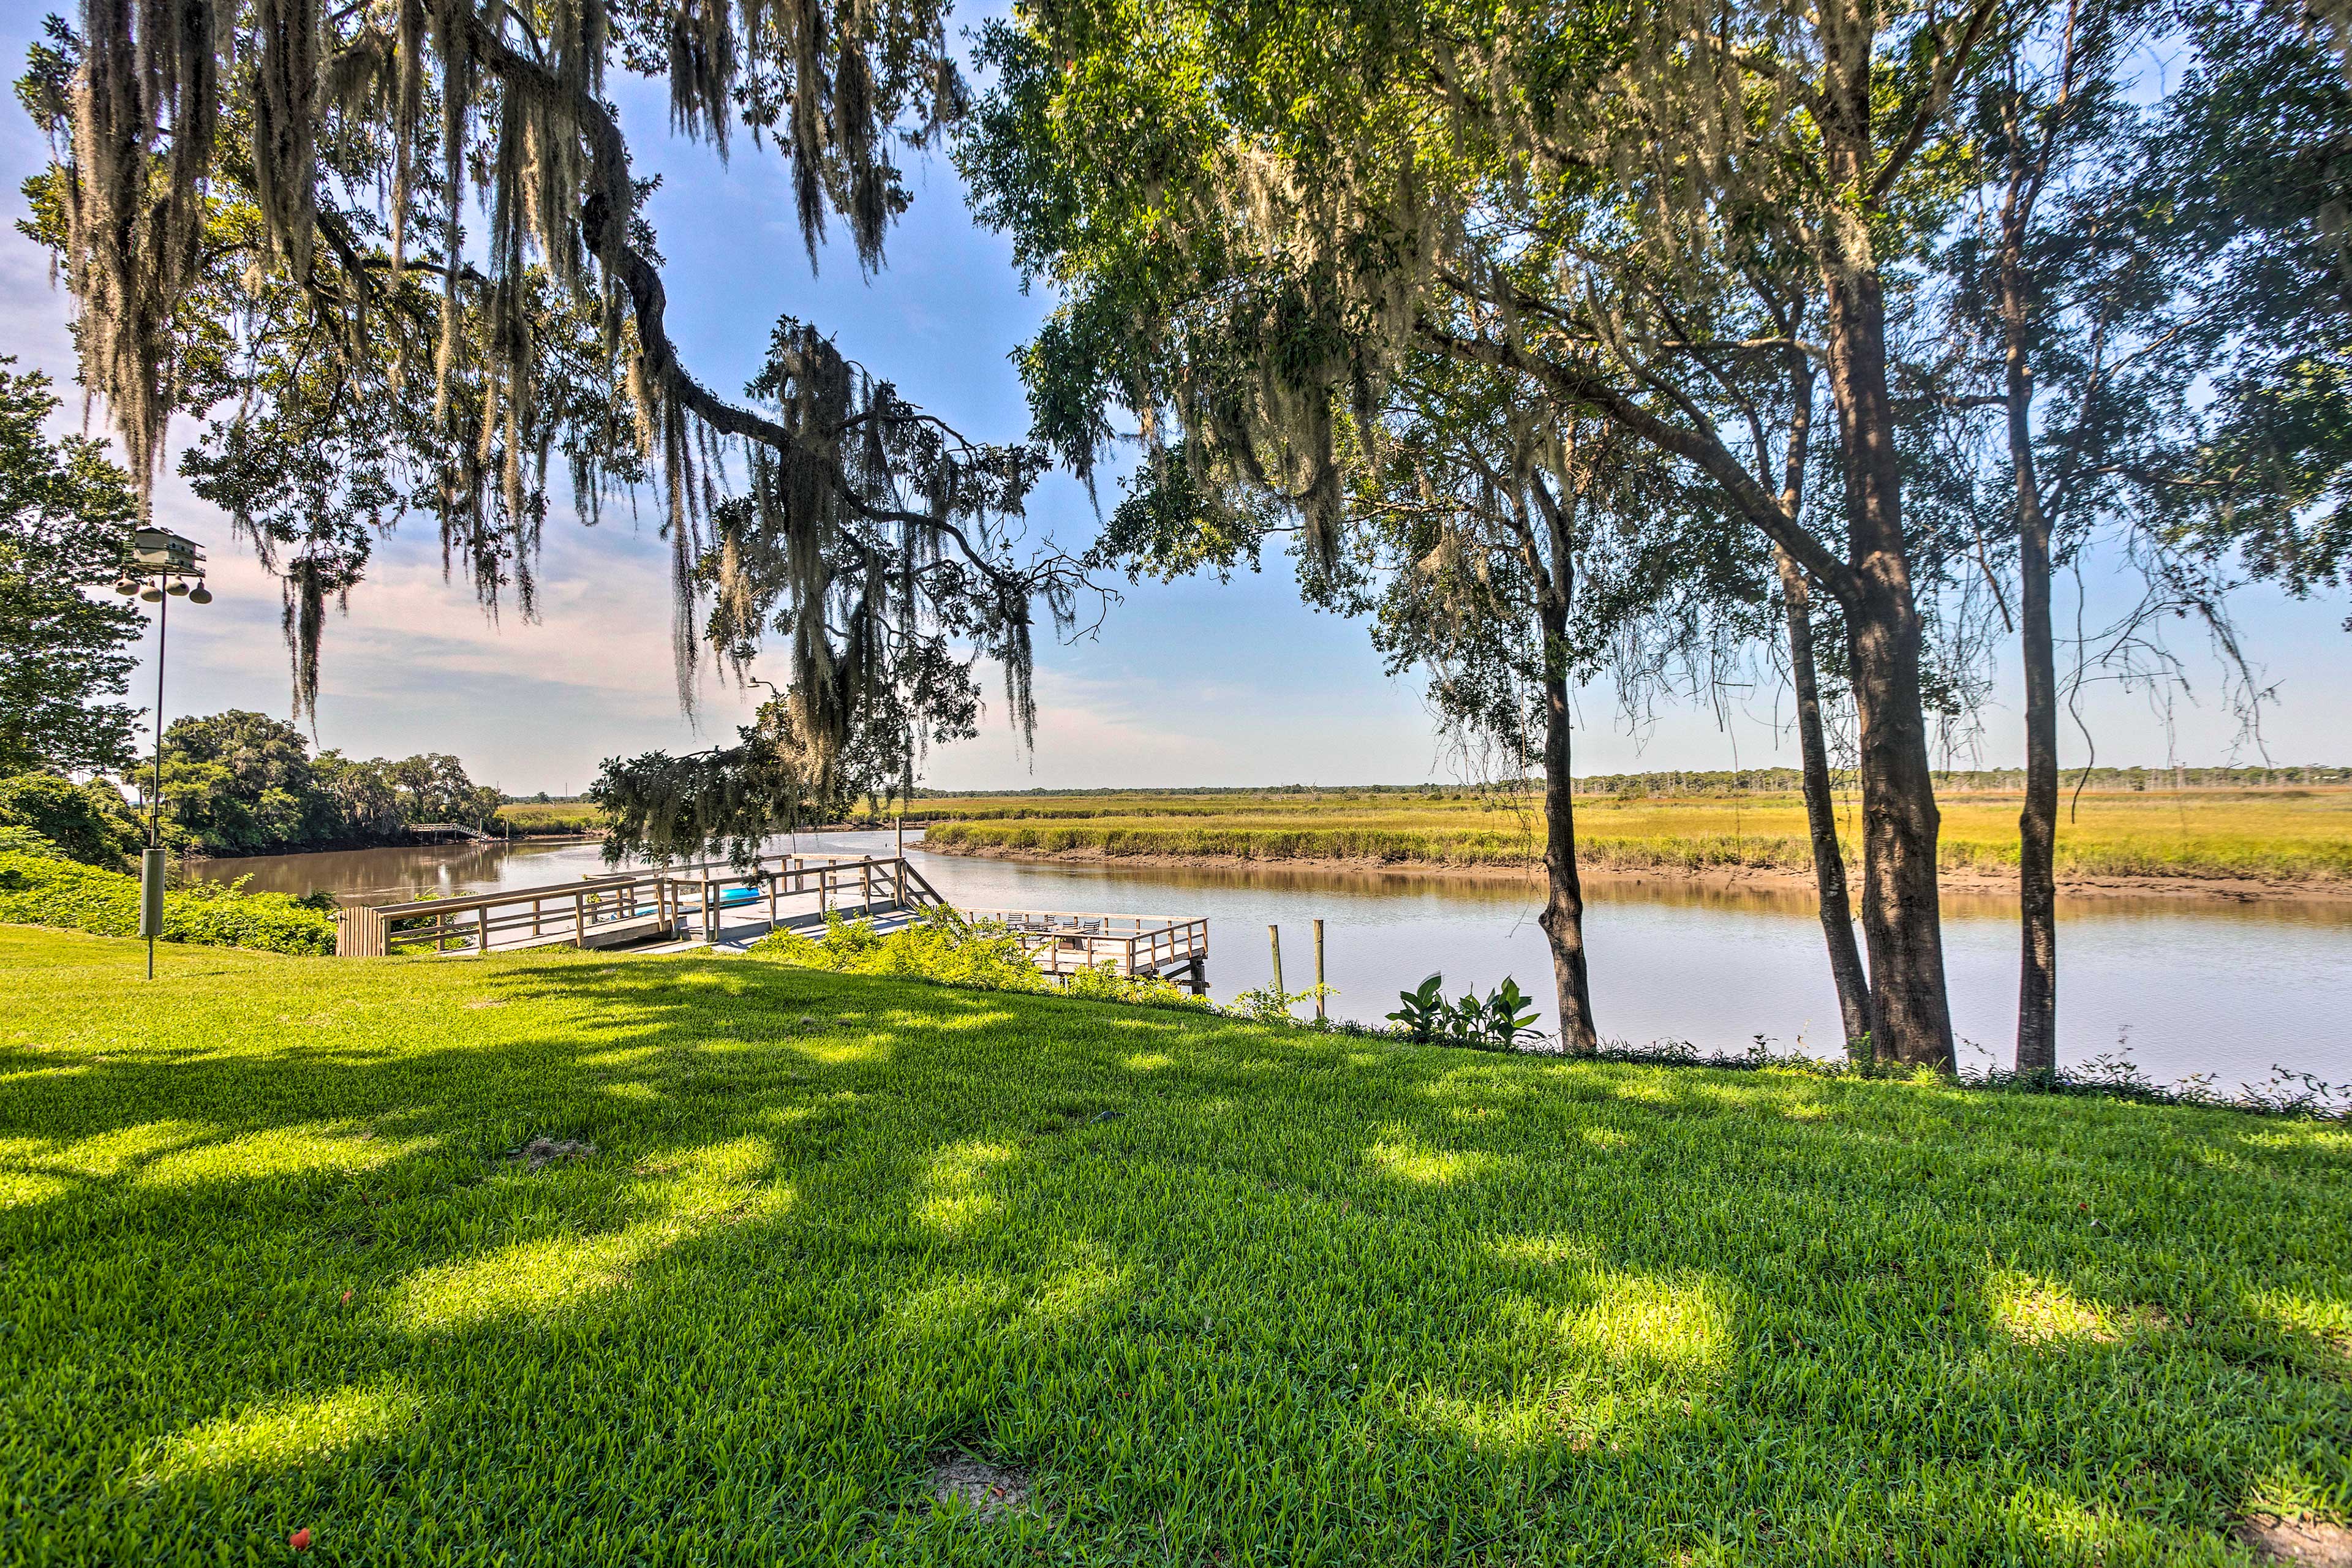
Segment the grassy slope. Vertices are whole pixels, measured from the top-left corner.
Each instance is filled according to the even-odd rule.
[[[1313,797],[1274,793],[1190,795],[1135,792],[1041,799],[996,796],[925,798],[919,808],[954,819],[929,833],[935,847],[997,847],[1038,852],[1098,847],[1109,853],[1280,858],[1328,856],[1406,862],[1518,863],[1533,856],[1543,840],[1539,816],[1475,798],[1420,799],[1329,792]],[[2352,879],[2352,790],[2213,791],[2085,794],[2077,811],[2063,811],[2058,847],[2061,875],[2255,876],[2312,880]],[[1579,856],[1587,865],[1632,868],[1745,865],[1810,868],[1811,854],[1801,797],[1786,795],[1629,800],[1579,798]],[[1948,868],[2014,867],[2018,854],[2017,796],[1959,795],[1943,801],[1942,858]],[[1856,828],[1850,811],[1843,826],[1849,840]]]
[[[163,1563],[273,1557],[305,1525],[323,1562],[2232,1562],[2230,1518],[2254,1508],[2345,1517],[2352,1486],[2352,1134],[2231,1113],[1976,1097],[1944,1087],[1532,1062],[1385,1046],[1059,1000],[973,994],[730,961],[598,958],[330,962],[180,950],[148,990],[130,942],[0,929],[0,1561]],[[1033,1468],[1045,1513],[994,1521],[915,1506],[928,1458],[961,1447]],[[536,1134],[592,1141],[595,1157],[529,1174],[503,1155]]]

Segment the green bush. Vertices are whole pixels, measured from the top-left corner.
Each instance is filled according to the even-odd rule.
[[[1028,956],[1017,934],[998,922],[964,922],[940,914],[886,934],[866,921],[852,921],[829,913],[824,940],[782,929],[751,944],[752,954],[799,967],[855,973],[919,979],[971,989],[1068,994],[1089,999],[1206,1010],[1208,1003],[1155,976],[1124,977],[1107,966],[1081,971],[1062,982],[1040,971]]]
[[[137,934],[141,885],[136,878],[9,847],[0,845],[0,921],[63,928],[113,937]],[[165,894],[163,941],[203,945],[243,947],[302,955],[332,954],[337,929],[332,916],[311,904],[282,894],[245,892],[242,879],[234,885],[203,884]]]
[[[0,854],[23,854],[44,859],[63,860],[69,858],[55,843],[29,827],[0,823]]]
[[[52,773],[29,773],[0,779],[0,827],[25,828],[41,837],[71,859],[109,869],[126,869],[141,845],[141,833],[120,793],[101,780],[80,785]]]

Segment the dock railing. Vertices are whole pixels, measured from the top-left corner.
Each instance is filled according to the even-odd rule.
[[[587,877],[576,882],[341,910],[339,918],[338,956],[377,956],[418,948],[474,954],[552,945],[602,947],[657,938],[676,938],[696,916],[706,937],[716,929],[728,889],[750,885],[763,898],[770,924],[781,923],[780,900],[815,894],[821,914],[853,905],[863,911],[892,907],[918,910],[946,902],[928,879],[901,858],[796,856],[765,857],[748,868],[713,862]]]
[[[413,948],[431,947],[436,952],[510,951],[547,945],[604,946],[673,931],[682,908],[660,872],[603,877],[572,884],[500,890],[484,894],[348,908],[339,913],[338,956],[379,956]]]
[[[1121,974],[1154,973],[1205,963],[1208,948],[1207,918],[1012,910],[964,909],[957,912],[969,921],[1000,923],[1018,935],[1034,961],[1049,973],[1068,973],[1071,970],[1109,963]]]

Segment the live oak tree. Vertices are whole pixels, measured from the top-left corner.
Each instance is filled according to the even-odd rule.
[[[1038,468],[1034,453],[967,442],[797,321],[782,323],[765,371],[740,401],[713,393],[682,362],[668,335],[662,266],[606,77],[615,68],[667,83],[673,128],[722,153],[744,144],[787,158],[809,256],[835,220],[870,269],[906,197],[898,151],[934,136],[964,102],[937,0],[876,7],[860,0],[85,0],[74,27],[55,26],[19,89],[57,145],[56,165],[35,181],[33,230],[55,245],[76,304],[83,379],[109,410],[142,489],[152,480],[175,410],[210,415],[183,468],[285,574],[299,710],[311,700],[321,606],[361,581],[371,535],[413,509],[438,519],[446,559],[492,601],[511,588],[526,611],[551,460],[561,454],[581,512],[644,479],[657,488],[672,550],[681,698],[689,700],[707,605],[728,660],[785,624],[785,696],[808,767],[833,770],[862,705],[898,684],[893,661],[942,646],[1004,662],[1013,719],[1026,724],[1032,610],[1067,611],[1074,585],[1066,558],[1021,553],[1009,524]],[[713,521],[730,496],[738,503],[722,539]]]
[[[2070,0],[2062,8],[2021,12],[1963,103],[1976,195],[1937,264],[1949,284],[1936,365],[1919,367],[1919,384],[1947,409],[1979,410],[1990,498],[2010,515],[2024,691],[2025,797],[2021,816],[2021,948],[2016,1068],[2046,1074],[2058,1066],[2055,879],[2061,687],[2053,616],[2053,574],[2103,540],[2147,577],[2147,594],[2101,642],[2141,647],[2143,625],[2184,615],[2212,631],[2226,663],[2244,668],[2225,601],[2236,578],[2269,575],[2298,593],[2337,580],[2344,562],[2347,460],[2343,335],[2347,294],[2340,231],[2352,174],[2340,152],[2352,142],[2352,96],[2330,42],[2278,11],[2192,5],[2185,14],[2188,69],[2163,100],[2146,102],[2147,47],[2185,18],[2131,0]]]
[[[1560,407],[1594,412],[1706,477],[1723,504],[1838,604],[1859,724],[1864,899],[1876,1051],[1905,1063],[1951,1064],[1937,884],[1937,826],[1921,670],[1925,629],[1905,520],[1899,417],[1888,383],[1885,257],[1932,230],[1949,195],[1934,156],[1994,8],[1990,0],[1956,12],[1846,1],[1825,7],[1654,3],[1605,13],[1524,5],[1465,7],[1410,3],[1203,5],[1097,0],[1034,9],[992,33],[988,54],[1003,76],[961,158],[988,216],[1014,234],[1018,258],[1071,295],[1030,353],[1042,429],[1075,456],[1102,442],[1109,405],[1182,430],[1189,459],[1207,476],[1221,463],[1283,493],[1313,551],[1329,552],[1345,506],[1344,449],[1377,441],[1373,411],[1402,355],[1421,349],[1523,377]],[[1752,361],[1789,341],[1759,313],[1691,309],[1690,268],[1728,274],[1777,257],[1801,262],[1814,305],[1807,335],[1837,418],[1843,529],[1832,544],[1790,514],[1704,357]],[[1184,321],[1206,312],[1225,324],[1207,345]],[[1736,299],[1710,277],[1699,300]]]
[[[1374,639],[1396,673],[1413,664],[1428,668],[1435,710],[1450,723],[1498,743],[1510,758],[1537,760],[1543,781],[1545,908],[1539,920],[1552,952],[1562,1048],[1587,1055],[1601,1043],[1590,990],[1574,817],[1572,733],[1574,688],[1615,660],[1650,669],[1676,645],[1706,639],[1714,623],[1761,605],[1762,588],[1727,543],[1721,518],[1657,452],[1597,416],[1557,416],[1507,375],[1423,354],[1397,380],[1383,423],[1380,461],[1355,469],[1338,567],[1321,595],[1340,609],[1372,613]]]
[[[38,769],[65,772],[119,771],[131,760],[135,709],[118,701],[133,662],[132,645],[143,631],[143,616],[105,590],[120,576],[127,561],[128,522],[137,515],[136,496],[126,474],[107,457],[103,444],[76,436],[53,442],[43,427],[58,405],[43,375],[9,371],[13,360],[0,359],[0,777]]]
[[[1967,97],[1970,160],[1981,173],[1978,199],[1946,257],[1952,285],[1951,329],[1942,346],[1948,406],[1990,410],[1996,421],[1983,435],[2001,476],[1990,489],[2011,516],[2024,700],[2024,797],[2020,818],[2021,965],[2015,1066],[2022,1073],[2048,1073],[2057,1067],[2055,841],[2059,803],[2059,680],[2053,616],[2053,569],[2077,555],[2099,521],[2147,510],[2129,480],[2160,463],[2166,417],[2183,409],[2182,390],[2197,373],[2175,313],[2183,283],[2183,254],[2155,240],[2128,174],[2140,157],[2144,114],[2129,99],[2132,63],[2156,18],[2132,0],[2073,0],[2062,10],[2032,14]]]
[[[1432,708],[1448,730],[1521,778],[1532,765],[1541,777],[1547,896],[1540,921],[1552,952],[1560,1042],[1573,1055],[1599,1046],[1582,933],[1583,897],[1576,848],[1572,763],[1574,688],[1607,668],[1637,685],[1728,620],[1756,620],[1765,587],[1729,547],[1725,519],[1654,450],[1593,416],[1556,416],[1514,375],[1424,353],[1411,356],[1387,385],[1378,414],[1378,446],[1346,451],[1346,505],[1328,556],[1299,558],[1301,589],[1312,604],[1370,619],[1372,640],[1392,673],[1425,672]],[[1267,542],[1297,531],[1276,489],[1236,473],[1195,468],[1181,452],[1160,452],[1110,517],[1095,551],[1101,563],[1162,578],[1256,563]],[[1215,323],[1194,319],[1186,330],[1208,332]]]
[[[2352,89],[2343,48],[2352,41],[2341,6],[2299,8],[2194,0],[2177,13],[2176,32],[2189,45],[2189,58],[2146,144],[2137,179],[2140,208],[2158,245],[2194,258],[2179,317],[2211,395],[2198,410],[2194,439],[2149,489],[2166,500],[2160,521],[2168,544],[2193,559],[2226,558],[2299,595],[2344,584],[2352,558],[2352,356],[2347,356],[2346,321],[2352,313]]]

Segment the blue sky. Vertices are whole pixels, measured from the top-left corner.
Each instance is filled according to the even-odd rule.
[[[667,651],[667,558],[652,521],[634,528],[624,505],[590,530],[563,515],[547,529],[540,622],[485,618],[464,582],[443,582],[431,520],[413,519],[380,547],[371,575],[327,632],[319,710],[320,742],[362,755],[451,751],[480,777],[521,793],[583,788],[604,756],[728,739],[751,704],[708,677],[698,731],[678,713]],[[926,782],[963,788],[1423,781],[1458,776],[1423,710],[1419,680],[1385,677],[1362,626],[1301,605],[1286,560],[1254,576],[1126,587],[1096,637],[1037,653],[1041,717],[1034,755],[1022,754],[995,704],[980,739],[933,754]],[[1011,440],[1025,432],[1025,407],[1009,355],[1052,308],[1047,297],[1024,293],[1003,241],[972,226],[953,168],[936,155],[911,168],[914,207],[890,237],[887,269],[867,280],[838,246],[812,278],[782,162],[740,142],[730,164],[664,135],[664,98],[632,83],[619,96],[641,170],[664,176],[650,210],[667,256],[671,329],[688,363],[709,385],[733,389],[755,371],[775,317],[791,312],[835,335],[844,351],[973,437]],[[285,714],[289,693],[276,585],[230,543],[225,521],[168,479],[159,494],[159,519],[213,547],[215,604],[176,617],[167,713],[242,707]],[[2279,693],[2263,729],[2275,761],[2352,760],[2345,605],[2261,593],[2240,605],[2252,653]],[[1706,706],[1668,709],[1637,730],[1622,723],[1605,689],[1586,692],[1577,771],[1751,766],[1792,759],[1776,692],[1760,688],[1724,722]],[[48,286],[47,258],[16,233],[21,180],[47,153],[11,97],[1,111],[0,353],[49,372],[68,393],[61,427],[77,416],[66,297]],[[2174,700],[2169,727],[2145,695],[2100,689],[2087,700],[2102,761],[2254,761],[2213,699],[2218,671],[2192,659],[2195,700]],[[1027,529],[1075,547],[1091,537],[1096,515],[1082,488],[1057,475],[1034,497]],[[2003,670],[1976,751],[1983,764],[2013,763],[2020,752],[2012,658]],[[0,40],[14,76],[39,13],[11,6]],[[2120,596],[2121,582],[2101,575],[2092,582],[2093,612]],[[133,696],[152,701],[152,669],[142,666]]]

